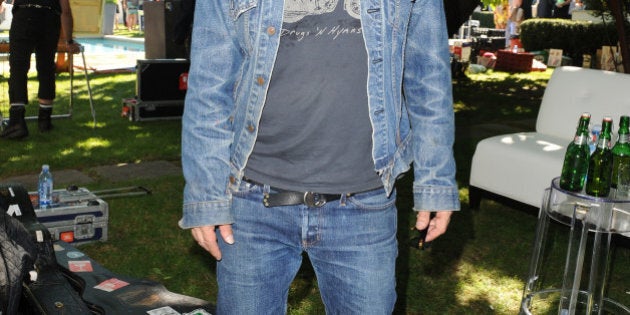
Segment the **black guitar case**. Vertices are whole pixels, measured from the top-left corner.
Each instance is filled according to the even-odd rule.
[[[54,243],[56,252],[57,262],[66,274],[70,283],[74,286],[91,309],[97,310],[97,314],[145,314],[152,310],[157,314],[212,314],[214,308],[206,301],[168,291],[162,284],[153,281],[128,277],[113,273],[71,245],[62,241]]]
[[[161,315],[190,314],[201,315],[214,313],[214,307],[206,301],[168,291],[162,284],[149,280],[137,279],[116,274],[108,270],[71,245],[61,241],[53,241],[47,229],[38,221],[26,189],[20,185],[2,184],[0,191],[0,314],[70,314],[74,315],[89,314],[140,314]]]
[[[0,207],[2,211],[0,219],[0,306],[3,314],[93,314],[67,280],[57,264],[51,236],[47,229],[38,221],[26,189],[18,185],[1,185],[0,190]]]

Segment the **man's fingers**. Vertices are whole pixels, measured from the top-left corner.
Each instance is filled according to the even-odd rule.
[[[428,226],[427,235],[425,239],[426,242],[430,242],[446,232],[447,229],[450,222],[450,217],[453,211],[438,211],[433,219],[431,219]]]
[[[426,242],[430,242],[446,232],[447,228],[449,224],[452,211],[436,211],[435,216],[431,218],[431,211],[419,211],[417,214],[417,220],[415,226],[416,229],[421,230],[427,229],[425,240]]]
[[[231,225],[223,225],[219,226],[219,229],[221,236],[226,243],[228,244],[232,244],[234,243],[234,239]]]
[[[216,259],[220,261],[222,257],[221,252],[218,246],[216,234],[214,226],[204,226],[200,227],[191,228],[191,232],[194,238],[201,247],[207,251]]]
[[[222,256],[221,252],[219,248],[217,235],[215,226],[203,226],[199,227],[191,228],[191,232],[194,238],[200,246],[210,253],[216,260],[221,260]],[[224,241],[228,244],[233,244],[234,240],[233,233],[231,225],[222,225],[218,226],[219,233]]]
[[[415,227],[418,230],[424,230],[428,226],[430,219],[430,214],[432,214],[428,211],[420,211],[418,212],[417,213],[417,219]]]

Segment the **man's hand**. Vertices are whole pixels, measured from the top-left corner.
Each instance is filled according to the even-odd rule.
[[[435,217],[431,219],[430,217],[431,213],[430,211],[418,211],[417,215],[417,219],[415,227],[418,230],[423,230],[428,227],[427,234],[424,242],[430,242],[446,232],[447,228],[449,224],[452,211],[436,211]]]
[[[204,226],[192,228],[191,231],[194,238],[200,246],[210,253],[216,260],[221,260],[222,256],[218,245],[217,236],[215,229],[215,226],[211,225],[212,226]],[[218,228],[221,236],[225,242],[229,244],[233,244],[234,242],[233,234],[231,225],[219,225]]]
[[[67,52],[74,54],[81,52],[81,45],[75,41],[71,41],[73,42],[67,42],[66,45]]]

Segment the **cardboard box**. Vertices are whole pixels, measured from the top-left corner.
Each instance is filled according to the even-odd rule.
[[[461,62],[469,62],[470,60],[471,53],[472,49],[470,41],[455,40],[452,43],[451,49],[455,59]]]

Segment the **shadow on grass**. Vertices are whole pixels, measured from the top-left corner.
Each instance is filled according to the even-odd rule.
[[[469,240],[474,238],[474,233],[471,212],[463,210],[454,214],[450,223],[448,232],[431,243],[429,249],[421,250],[413,248],[410,241],[415,235],[414,227],[416,218],[415,213],[412,209],[413,205],[412,185],[413,175],[409,173],[399,180],[397,184],[397,205],[399,213],[398,228],[399,252],[397,267],[397,286],[398,298],[394,314],[436,314],[447,311],[457,299],[457,281],[451,281]]]
[[[55,119],[53,123],[55,128],[49,133],[37,133],[36,121],[28,121],[29,137],[22,141],[2,141],[0,148],[0,172],[4,177],[35,172],[35,165],[50,164],[52,169],[83,169],[87,167],[151,160],[178,160],[180,155],[180,139],[181,121],[177,120],[161,121],[157,123],[134,123],[121,116],[123,98],[135,97],[135,74],[91,75],[91,83],[96,114],[96,128],[93,124],[85,81],[75,79],[74,101],[71,119]],[[57,80],[58,96],[55,102],[54,114],[68,113],[69,82],[67,75],[60,75]],[[37,88],[29,88],[31,101],[27,108],[27,116],[37,116],[37,107],[34,102]]]

